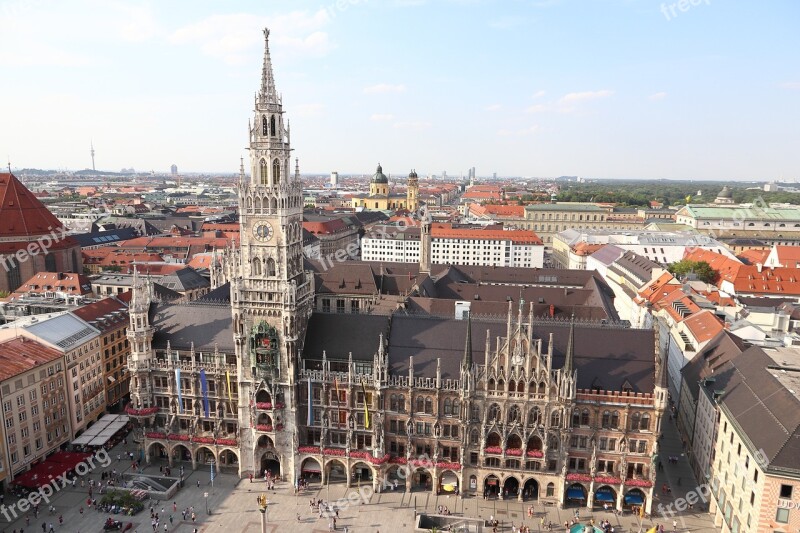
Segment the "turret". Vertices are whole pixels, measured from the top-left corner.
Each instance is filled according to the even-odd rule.
[[[472,382],[473,372],[473,362],[471,324],[471,313],[467,312],[467,327],[465,343],[465,348],[462,360],[461,369],[461,377],[462,387],[465,392],[472,390],[473,386]]]

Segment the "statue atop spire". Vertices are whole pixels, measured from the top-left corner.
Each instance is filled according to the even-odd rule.
[[[265,49],[263,62],[261,87],[259,96],[262,103],[278,103],[278,99],[273,72],[269,48],[269,36],[270,32],[268,28],[264,28],[263,32],[265,37]]]

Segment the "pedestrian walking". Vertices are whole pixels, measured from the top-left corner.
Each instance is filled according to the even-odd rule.
[[[200,486],[200,482],[198,478],[197,483],[197,488],[201,487]]]

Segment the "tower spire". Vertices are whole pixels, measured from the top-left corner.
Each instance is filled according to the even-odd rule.
[[[265,49],[263,62],[261,88],[260,95],[262,102],[277,102],[277,94],[273,72],[269,48],[269,36],[270,32],[268,28],[264,28],[263,32],[265,37]]]
[[[575,316],[573,311],[570,321],[570,327],[567,346],[565,356],[565,360],[563,370],[564,375],[568,376],[572,373],[573,369],[574,349],[574,334]]]
[[[469,371],[472,367],[472,350],[471,321],[471,312],[467,311],[467,330],[465,344],[465,348],[462,365],[465,371]]]

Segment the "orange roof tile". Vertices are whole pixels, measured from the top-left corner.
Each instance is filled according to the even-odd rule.
[[[724,326],[720,319],[707,309],[693,314],[685,319],[684,323],[697,341],[702,343],[711,339],[723,330]]]
[[[489,229],[467,228],[453,228],[451,224],[433,224],[431,230],[431,237],[437,238],[472,239],[499,240],[510,240],[516,244],[528,244],[541,245],[542,241],[533,231],[523,230],[503,230]]]
[[[13,339],[0,343],[0,382],[26,372],[40,365],[49,363],[62,358],[62,353],[34,340],[18,337]]]
[[[750,249],[742,252],[737,255],[737,256],[743,263],[753,265],[759,263],[764,264],[770,252],[769,250],[762,250]]]

